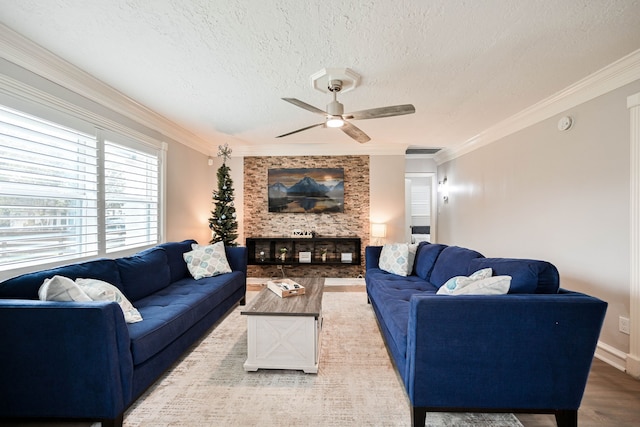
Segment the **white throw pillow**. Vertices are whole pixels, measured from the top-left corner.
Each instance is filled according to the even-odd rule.
[[[39,299],[43,301],[74,301],[78,302],[93,301],[73,280],[67,277],[55,275],[51,278],[45,279],[38,292]]]
[[[390,273],[402,276],[407,276],[409,269],[409,245],[406,243],[394,243],[392,244],[385,244],[382,249],[379,261],[379,268]]]
[[[507,294],[509,290],[511,281],[511,276],[495,276],[478,280],[468,285],[454,291],[449,295],[496,295]]]
[[[443,285],[438,290],[437,294],[454,294],[455,291],[465,287],[476,281],[483,279],[490,278],[492,275],[492,268],[485,268],[475,272],[469,276],[456,276],[451,278]]]
[[[135,323],[144,320],[139,312],[117,287],[101,280],[93,279],[77,278],[76,283],[93,301],[112,301],[118,303],[122,310],[127,323]]]
[[[201,278],[214,276],[226,273],[230,273],[232,271],[227,260],[225,250],[224,243],[220,241],[208,246],[203,246],[192,244],[196,246],[192,251],[184,253],[183,257],[190,273],[196,280]]]

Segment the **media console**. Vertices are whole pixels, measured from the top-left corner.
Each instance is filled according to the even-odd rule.
[[[253,237],[245,239],[248,252],[248,265],[275,265],[279,264],[296,265],[361,265],[361,241],[359,237],[322,237],[302,238],[280,237]],[[282,257],[284,252],[284,260]]]

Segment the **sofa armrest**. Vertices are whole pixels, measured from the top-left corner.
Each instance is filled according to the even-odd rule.
[[[546,295],[454,296],[434,295],[415,295],[411,297],[407,342],[407,366],[403,376],[412,405],[420,407],[513,408],[538,409],[542,408],[577,409],[581,401],[608,303],[596,298],[573,292],[564,291],[560,294]]]
[[[233,271],[242,271],[246,277],[247,272],[248,256],[248,251],[246,247],[242,246],[232,247],[226,246],[225,249],[227,257],[228,262],[230,266]]]
[[[365,264],[366,270],[377,268],[379,268],[379,260],[382,249],[382,246],[366,246],[365,251]]]
[[[4,385],[0,390],[0,417],[54,417],[100,419],[114,419],[122,413],[130,402],[133,371],[128,330],[121,308],[114,302],[49,302],[34,300],[5,300],[0,300],[0,383]]]

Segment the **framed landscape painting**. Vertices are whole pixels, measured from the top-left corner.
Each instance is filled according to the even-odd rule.
[[[290,213],[338,213],[344,211],[344,168],[285,168],[281,169],[268,169],[268,202],[269,212]]]

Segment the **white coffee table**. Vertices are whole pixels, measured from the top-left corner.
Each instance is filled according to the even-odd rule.
[[[322,298],[324,283],[324,278],[294,278],[293,280],[305,287],[305,294],[282,298],[265,287],[240,314],[247,315],[248,356],[243,368],[247,371],[255,371],[259,369],[283,369],[302,370],[306,373],[318,373],[320,346],[320,335],[322,324]]]

